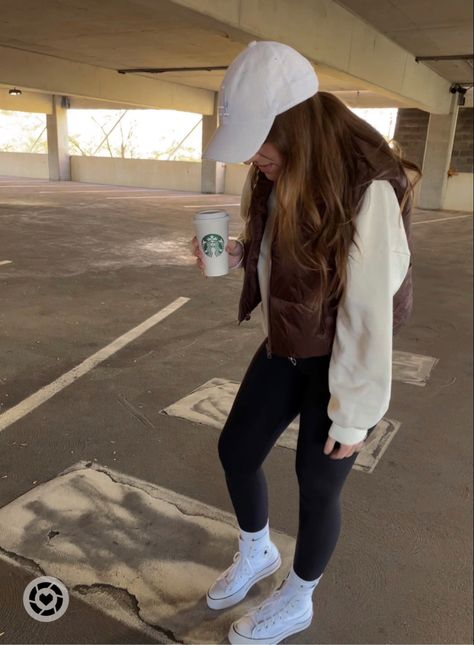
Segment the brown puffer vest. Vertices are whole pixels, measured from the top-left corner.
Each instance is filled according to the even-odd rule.
[[[271,359],[272,353],[285,357],[304,358],[331,354],[335,334],[337,313],[337,302],[327,302],[324,306],[324,323],[318,330],[314,308],[310,304],[315,287],[315,272],[303,272],[294,268],[279,253],[274,239],[272,245],[272,264],[269,289],[269,331],[267,345],[267,356]],[[268,214],[267,203],[273,184],[260,172],[250,205],[250,240],[244,242],[245,252],[243,264],[245,272],[239,307],[239,326],[243,320],[250,320],[252,312],[261,301],[257,267],[261,243]],[[408,183],[408,179],[398,163],[389,159],[378,151],[360,141],[361,159],[358,186],[358,203],[360,208],[365,191],[375,176],[389,181],[393,187],[400,205]],[[397,334],[410,317],[413,303],[412,262],[403,282],[393,299],[393,335]],[[411,254],[412,244],[410,232],[412,201],[411,196],[403,207],[402,218]]]

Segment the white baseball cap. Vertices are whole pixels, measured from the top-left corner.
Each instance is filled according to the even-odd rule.
[[[270,41],[253,41],[234,60],[227,70],[219,91],[219,127],[213,135],[202,156],[205,159],[227,162],[242,162],[251,158],[259,149],[265,140],[277,115],[313,96],[318,91],[319,83],[318,78],[310,62],[293,48],[282,43]]]

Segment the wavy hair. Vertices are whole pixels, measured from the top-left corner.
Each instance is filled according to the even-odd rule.
[[[279,252],[297,269],[315,271],[319,274],[320,291],[314,295],[314,304],[322,317],[323,301],[339,300],[346,286],[348,254],[355,232],[354,220],[362,201],[363,193],[372,180],[386,176],[387,167],[406,174],[407,187],[401,203],[401,211],[422,174],[418,167],[400,156],[400,150],[393,150],[382,135],[369,124],[357,116],[336,96],[326,92],[318,92],[313,97],[276,116],[266,141],[273,144],[283,156],[283,162],[275,186],[278,215],[275,219],[274,233]],[[252,192],[257,185],[260,172],[254,165],[249,178]],[[250,212],[243,214],[245,221],[244,238],[250,238]],[[406,171],[412,171],[415,176],[413,182]]]

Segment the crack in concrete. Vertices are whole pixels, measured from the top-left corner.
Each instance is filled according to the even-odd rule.
[[[136,616],[143,624],[155,630],[168,640],[159,642],[165,645],[169,643],[183,643],[175,635],[172,631],[157,624],[150,623],[144,620],[140,614],[140,605],[136,596],[125,588],[105,583],[94,583],[90,585],[83,584],[75,585],[71,590],[77,592],[82,595],[85,595],[89,589],[96,588],[103,590],[107,590],[122,591],[127,594],[133,604]],[[22,556],[12,551],[6,549],[0,546],[0,555],[5,556],[5,559],[13,561],[36,577],[48,575],[44,569],[37,563],[33,559]]]
[[[134,418],[144,425],[150,427],[155,430],[157,430],[155,426],[149,418],[134,407],[126,398],[126,397],[120,394],[116,397],[120,404],[128,410]]]
[[[172,631],[157,624],[151,623],[145,620],[140,613],[140,604],[138,598],[126,588],[106,583],[94,583],[89,585],[85,584],[74,585],[73,590],[85,596],[89,590],[96,588],[96,589],[117,591],[118,590],[126,593],[132,602],[136,615],[143,624],[157,631],[167,639],[164,643],[183,643],[183,641],[179,640]]]
[[[94,463],[93,469],[104,474],[110,478],[114,483],[117,483],[123,486],[127,486],[133,489],[134,488],[140,490],[154,499],[156,499],[145,488],[136,484],[134,485],[130,483],[122,481],[113,477],[111,473],[104,468]],[[176,502],[168,499],[163,500],[168,504],[173,506],[181,513],[186,516],[191,517],[214,519],[215,518],[209,516],[202,513],[192,513],[185,510]]]
[[[3,554],[7,559],[9,558],[26,569],[34,575],[35,573],[37,577],[47,575],[40,565],[32,559],[18,554],[12,551],[10,551],[1,546],[0,547],[0,554]]]

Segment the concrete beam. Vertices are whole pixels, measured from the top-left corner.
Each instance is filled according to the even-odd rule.
[[[10,96],[8,92],[12,85],[0,86],[0,109],[4,110],[37,113],[52,114],[52,99],[51,95],[41,93],[25,91],[19,96]]]
[[[48,56],[0,46],[0,84],[41,91],[59,95],[72,95],[85,98],[96,99],[118,103],[125,107],[129,105],[136,107],[187,111],[202,114],[213,114],[214,92],[140,76],[119,74],[114,70],[107,69]]]
[[[417,107],[436,114],[448,114],[450,106],[449,82],[421,63],[415,63],[415,57],[348,10],[331,0],[259,0],[171,0],[176,4],[213,18],[247,34],[246,42],[254,39],[276,40],[294,47],[316,64],[316,70],[320,65],[326,71],[342,74],[346,79],[350,77],[388,94],[400,97],[407,106]]]

